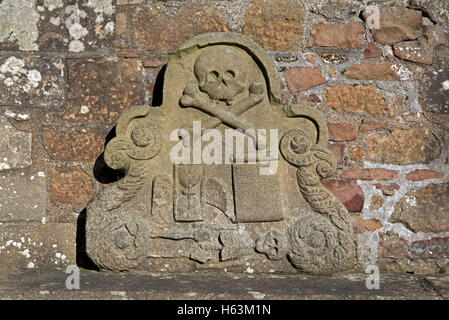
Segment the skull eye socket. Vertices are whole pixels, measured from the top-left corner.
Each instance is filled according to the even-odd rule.
[[[226,80],[232,79],[235,78],[235,72],[232,70],[227,70],[225,73],[225,74],[223,78]]]
[[[207,76],[207,81],[214,82],[218,80],[220,75],[219,72],[215,71],[211,71]]]

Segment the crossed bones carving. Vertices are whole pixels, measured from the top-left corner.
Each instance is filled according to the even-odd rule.
[[[199,90],[195,85],[191,84],[184,89],[183,94],[180,99],[180,105],[183,107],[192,107],[213,116],[214,117],[204,121],[200,137],[206,130],[214,128],[223,123],[235,129],[240,129],[254,141],[256,148],[260,150],[265,148],[265,141],[258,141],[256,134],[257,129],[255,125],[245,119],[238,116],[250,109],[262,101],[264,90],[262,84],[253,81],[249,88],[249,96],[232,105],[229,111],[222,109],[216,103],[212,103],[201,95]],[[190,133],[191,130],[181,129]],[[249,132],[247,130],[249,129],[254,129]]]

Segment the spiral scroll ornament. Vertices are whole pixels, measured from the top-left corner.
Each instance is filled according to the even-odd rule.
[[[162,146],[162,134],[159,128],[149,123],[142,123],[134,128],[129,136],[119,136],[114,138],[107,144],[105,152],[105,162],[113,169],[119,170],[120,169],[129,170],[131,160],[147,160],[153,158],[160,150]]]
[[[106,163],[113,169],[126,171],[126,175],[120,180],[105,188],[97,195],[96,200],[90,203],[87,208],[86,239],[86,247],[88,255],[97,266],[104,269],[121,271],[133,269],[140,265],[146,256],[149,230],[146,224],[143,211],[130,205],[124,205],[134,199],[145,183],[149,168],[148,160],[157,155],[162,146],[162,134],[159,128],[149,123],[130,123],[134,126],[129,128],[130,134],[117,136],[107,144],[104,156]]]
[[[344,206],[327,190],[322,185],[320,180],[329,176],[336,170],[336,163],[334,157],[328,149],[320,145],[315,144],[309,134],[302,129],[296,128],[286,132],[280,141],[280,150],[285,159],[297,168],[297,181],[301,192],[313,211],[295,221],[290,228],[289,237],[290,251],[288,255],[292,264],[301,271],[317,274],[329,274],[347,268],[353,260],[355,253],[355,241],[348,212]]]

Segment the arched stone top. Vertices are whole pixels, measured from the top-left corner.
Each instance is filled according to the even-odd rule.
[[[280,80],[274,63],[268,54],[264,50],[264,49],[251,39],[244,35],[236,33],[224,32],[219,32],[215,33],[205,33],[194,37],[184,42],[170,58],[168,65],[170,69],[170,63],[175,60],[183,57],[183,55],[191,53],[193,51],[210,46],[219,45],[227,45],[237,47],[245,51],[255,62],[257,64],[264,75],[268,92],[270,103],[276,105],[281,104],[281,97]],[[169,94],[171,94],[164,89],[164,97]]]

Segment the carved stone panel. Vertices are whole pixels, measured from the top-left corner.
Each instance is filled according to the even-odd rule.
[[[167,271],[220,270],[243,272],[265,272],[329,274],[351,268],[355,260],[355,243],[348,212],[321,184],[320,180],[331,175],[337,166],[328,146],[327,124],[322,115],[313,108],[297,105],[282,105],[280,83],[274,63],[261,47],[246,36],[230,33],[208,33],[189,39],[169,59],[164,78],[162,106],[158,107],[145,106],[133,107],[122,114],[116,126],[116,136],[106,144],[104,159],[111,168],[124,171],[126,176],[101,190],[89,203],[86,213],[86,252],[99,268],[111,270]]]
[[[259,222],[278,221],[283,219],[283,209],[281,201],[281,197],[279,175],[260,175],[258,164],[233,164],[234,195],[236,208],[236,222]]]

